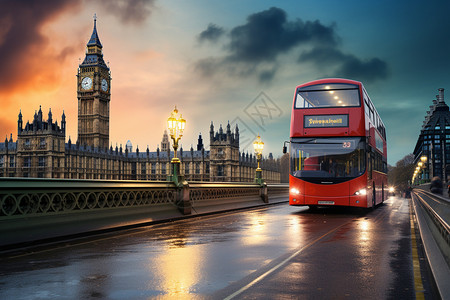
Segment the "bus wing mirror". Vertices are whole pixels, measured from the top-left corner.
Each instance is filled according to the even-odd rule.
[[[285,141],[283,147],[283,154],[286,154],[287,152],[287,148],[286,143],[291,143],[289,141]]]

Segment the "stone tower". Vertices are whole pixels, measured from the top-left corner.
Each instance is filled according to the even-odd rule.
[[[35,114],[32,122],[27,122],[24,128],[23,125],[22,112],[19,113],[18,124],[17,153],[17,165],[22,167],[17,169],[17,177],[24,177],[51,178],[64,178],[65,141],[65,132],[66,124],[64,111],[61,117],[61,126],[58,125],[58,122],[53,120],[53,115],[50,108],[47,121],[43,119],[43,113],[41,107]]]
[[[87,44],[86,54],[83,62],[79,65],[77,77],[78,118],[78,144],[106,150],[109,146],[109,126],[110,104],[110,89],[111,77],[110,70],[103,59],[102,46],[97,33],[96,24],[96,18],[94,15],[94,26],[92,35]]]
[[[221,124],[218,132],[214,132],[214,126],[211,121],[210,132],[210,181],[224,181],[228,182],[240,180],[239,175],[239,130],[237,124],[234,133],[231,132],[230,124],[228,123],[226,131],[224,134]]]
[[[162,137],[161,146],[161,151],[165,152],[170,151],[170,144],[169,137],[167,133],[167,130],[164,130],[163,139]]]

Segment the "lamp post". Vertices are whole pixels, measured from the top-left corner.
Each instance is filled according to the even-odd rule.
[[[257,159],[257,167],[255,177],[255,182],[259,184],[262,184],[263,182],[262,175],[262,171],[260,167],[260,163],[262,155],[263,147],[264,149],[264,144],[261,140],[261,137],[258,135],[256,139],[253,143],[253,145]]]
[[[424,178],[422,179],[427,180],[428,178],[426,177],[429,177],[429,170],[428,170],[426,162],[427,162],[427,156],[423,155],[420,158],[421,163],[422,161],[424,171],[423,172],[424,176],[423,176]]]
[[[179,182],[180,159],[177,156],[178,143],[182,136],[185,128],[186,120],[182,118],[182,114],[178,119],[178,111],[175,105],[175,107],[168,119],[167,118],[169,133],[171,138],[173,142],[174,156],[171,161],[172,167],[172,174],[168,178],[169,181],[173,181],[177,186]]]

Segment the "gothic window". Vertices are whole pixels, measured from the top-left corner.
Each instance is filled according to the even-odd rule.
[[[15,166],[15,157],[14,156],[10,156],[10,168],[14,168]]]
[[[224,176],[224,166],[222,165],[218,165],[217,174],[219,176]]]
[[[200,162],[196,162],[195,171],[196,174],[200,174]]]
[[[4,157],[2,156],[0,156],[0,168],[3,168],[4,164]]]
[[[43,156],[39,157],[39,167],[45,167],[45,157],[41,157]]]
[[[26,167],[31,167],[31,158],[29,157],[25,157],[24,160],[23,166]]]
[[[186,162],[188,163],[185,163],[185,174],[189,174],[190,164],[190,162]]]

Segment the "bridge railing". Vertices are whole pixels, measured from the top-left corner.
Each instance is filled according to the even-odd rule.
[[[268,202],[268,192],[279,193],[287,192],[287,185],[276,185],[264,186],[247,183],[220,183],[202,182],[186,183],[180,187],[170,182],[138,181],[112,181],[90,180],[20,178],[1,178],[0,183],[0,219],[11,218],[17,218],[42,215],[62,214],[72,212],[113,209],[132,207],[164,205],[172,205],[177,207],[185,214],[190,214],[192,206],[201,201],[215,201],[219,202],[223,199],[253,197],[260,197],[264,202]]]
[[[450,200],[443,196],[431,193],[428,189],[428,185],[415,188],[414,191],[419,195],[418,191],[428,196],[428,197],[416,197],[420,201],[430,218],[438,229],[441,236],[445,241],[447,245],[448,249],[450,249]]]
[[[117,181],[75,180],[53,179],[42,179],[2,178],[0,182],[0,218],[10,217],[15,218],[33,215],[44,215],[65,213],[69,212],[106,209],[164,204],[175,204],[177,193],[174,184],[166,182],[151,182]]]
[[[447,282],[450,277],[450,228],[449,224],[450,216],[450,200],[445,196],[434,194],[429,191],[429,185],[425,185],[414,188],[412,197],[414,210],[425,250],[435,282],[441,296],[450,295],[450,287]],[[445,190],[444,194],[448,193]]]

